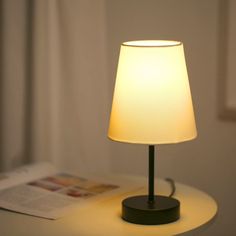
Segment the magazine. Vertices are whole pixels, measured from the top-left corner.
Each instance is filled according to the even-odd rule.
[[[92,201],[96,201],[99,197],[110,196],[115,193],[122,191],[126,191],[126,188],[113,181],[110,183],[96,179],[90,179],[82,177],[76,174],[73,174],[58,170],[54,166],[49,163],[38,163],[40,164],[27,165],[13,171],[0,174],[0,207],[13,211],[35,216],[50,219],[57,219],[69,213],[70,209],[76,206],[82,206]]]

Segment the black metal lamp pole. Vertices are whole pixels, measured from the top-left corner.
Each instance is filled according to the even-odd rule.
[[[150,204],[154,203],[154,166],[155,150],[155,146],[153,145],[149,145],[149,179],[148,184],[149,188],[148,189],[148,201]]]

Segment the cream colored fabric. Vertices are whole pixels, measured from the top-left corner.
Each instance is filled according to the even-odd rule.
[[[183,47],[183,43],[171,41],[147,41],[133,41],[121,44],[121,47],[112,107],[109,130],[109,137],[114,140],[125,142],[145,144],[158,144],[175,143],[190,140],[196,137],[196,129],[191,96]]]

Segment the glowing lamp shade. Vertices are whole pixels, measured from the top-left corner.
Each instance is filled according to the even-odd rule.
[[[123,43],[121,47],[114,93],[108,135],[113,140],[132,143],[149,144],[176,143],[193,139],[197,135],[191,96],[185,59],[183,45],[181,42],[152,40],[154,41],[134,41]]]

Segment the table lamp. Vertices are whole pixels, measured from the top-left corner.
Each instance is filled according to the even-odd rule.
[[[108,137],[115,141],[139,144],[147,144],[149,148],[149,162],[148,195],[134,196],[127,198],[122,201],[122,218],[126,221],[137,224],[152,225],[163,224],[173,222],[180,218],[180,201],[171,197],[155,195],[154,190],[154,166],[155,144],[165,144],[176,143],[190,140],[195,138],[197,134],[186,65],[183,46],[182,42],[161,40],[143,40],[126,42],[121,45],[115,86],[108,133]]]

